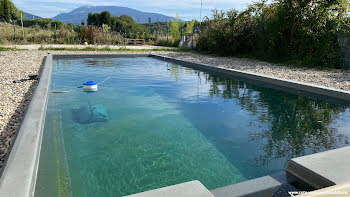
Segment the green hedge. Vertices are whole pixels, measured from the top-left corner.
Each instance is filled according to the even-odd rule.
[[[331,1],[321,1],[311,0],[307,1],[291,0],[280,0],[268,5],[265,1],[256,3],[250,6],[243,12],[232,10],[225,12],[214,10],[212,12],[212,18],[207,18],[205,27],[199,39],[198,48],[203,51],[208,51],[224,55],[246,55],[265,60],[272,61],[293,63],[301,66],[314,67],[342,68],[341,53],[341,49],[338,40],[339,35],[347,31],[340,31],[349,27],[347,7],[349,2],[347,0]]]
[[[42,28],[46,28],[51,27],[53,29],[55,26],[55,24],[58,30],[64,26],[64,23],[60,21],[51,19],[36,19],[34,20],[23,20],[23,23],[24,27],[29,27],[37,25],[41,27]]]

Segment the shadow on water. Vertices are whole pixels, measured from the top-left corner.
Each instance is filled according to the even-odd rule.
[[[188,119],[214,144],[217,149],[221,151],[232,164],[241,170],[246,177],[254,178],[276,172],[276,166],[283,170],[287,161],[292,158],[315,153],[348,145],[349,141],[348,136],[340,133],[336,127],[331,124],[350,106],[334,104],[317,99],[253,85],[230,78],[221,77],[211,74],[198,72],[198,80],[209,86],[208,93],[211,99],[221,102],[233,102],[239,105],[240,109],[249,114],[253,119],[248,120],[251,128],[231,128],[224,123],[227,115],[236,115],[231,113],[224,114],[218,113],[216,107],[212,103],[208,105],[196,102],[192,102],[182,101],[179,108]],[[181,72],[178,66],[175,65],[171,67],[171,72],[170,76],[177,81],[181,78]],[[246,132],[247,138],[245,141],[235,136],[242,131]],[[206,123],[197,118],[199,114],[203,120],[210,120],[211,123]],[[247,156],[254,155],[249,161],[246,160]],[[216,121],[221,125],[214,125]],[[222,109],[229,111],[234,109]],[[252,150],[251,146],[256,146]],[[231,107],[229,104],[224,106]]]

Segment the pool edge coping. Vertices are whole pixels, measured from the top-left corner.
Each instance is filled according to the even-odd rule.
[[[47,105],[52,73],[52,62],[53,56],[49,54],[46,57],[42,66],[39,81],[35,88],[34,92],[31,98],[20,126],[17,131],[16,137],[10,152],[8,154],[7,160],[2,170],[3,170],[0,180],[0,196],[12,196],[17,197],[33,196],[34,194],[35,182],[37,174],[38,165],[40,154],[41,143],[45,117]]]

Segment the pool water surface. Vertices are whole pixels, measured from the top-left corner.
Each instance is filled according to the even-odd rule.
[[[332,103],[305,96],[285,92],[248,83],[231,78],[221,77],[217,75],[146,57],[121,57],[117,58],[66,58],[54,59],[51,86],[45,124],[35,196],[77,196],[121,196],[158,188],[198,179],[208,190],[283,171],[288,160],[294,157],[315,153],[349,145],[350,121],[349,105]],[[90,80],[100,82],[97,92],[88,93],[77,87]]]

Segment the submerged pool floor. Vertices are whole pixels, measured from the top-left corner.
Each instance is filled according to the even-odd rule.
[[[212,189],[274,173],[284,170],[287,160],[297,156],[305,155],[348,145],[348,139],[350,135],[350,119],[349,106],[329,103],[312,98],[283,92],[199,71],[146,57],[132,58],[100,58],[56,59],[54,63],[51,90],[45,124],[44,134],[35,196],[122,196],[193,180],[200,180],[208,189]],[[101,82],[98,92],[88,93],[76,87],[89,80]],[[57,95],[54,91],[68,91]]]

